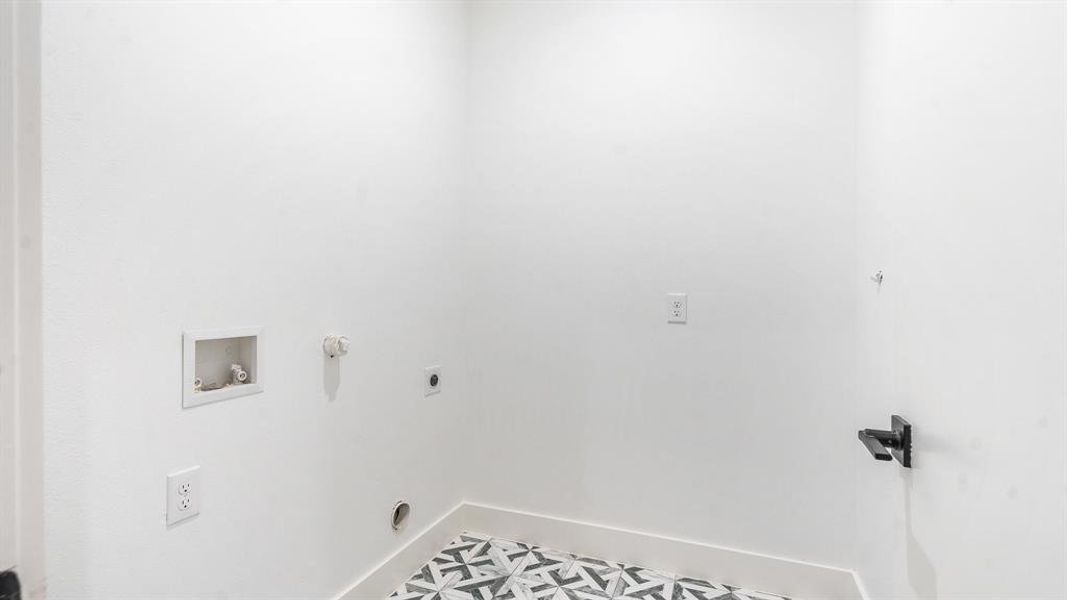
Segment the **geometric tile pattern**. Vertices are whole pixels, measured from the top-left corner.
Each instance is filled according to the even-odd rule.
[[[464,533],[449,544],[390,596],[388,600],[791,600],[784,596],[744,589],[597,558],[578,555],[504,539]]]

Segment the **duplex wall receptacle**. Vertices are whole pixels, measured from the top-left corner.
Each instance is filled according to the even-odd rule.
[[[200,466],[195,466],[168,475],[166,489],[167,496],[166,507],[166,524],[170,526],[190,518],[199,514],[201,493],[200,484]]]
[[[667,293],[668,308],[667,323],[687,323],[687,293]]]

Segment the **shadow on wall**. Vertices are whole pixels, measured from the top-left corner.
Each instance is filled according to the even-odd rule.
[[[323,388],[328,401],[333,402],[336,400],[340,382],[340,361],[323,354]]]
[[[904,499],[905,511],[905,524],[908,580],[912,589],[918,597],[933,600],[937,599],[937,573],[928,555],[922,547],[914,532],[912,517],[911,498],[913,490],[912,470],[901,470],[901,476],[905,485],[905,495]]]

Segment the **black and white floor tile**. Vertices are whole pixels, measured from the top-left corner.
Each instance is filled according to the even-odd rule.
[[[676,575],[636,566],[627,566],[622,569],[615,596],[620,600],[674,600]]]
[[[783,596],[728,586],[717,583],[591,557],[577,555],[509,540],[465,533],[453,541],[390,596],[389,600],[791,600]]]

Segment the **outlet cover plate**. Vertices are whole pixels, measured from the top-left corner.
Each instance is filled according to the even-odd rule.
[[[668,323],[681,323],[683,324],[687,322],[687,293],[667,293]]]
[[[200,480],[200,466],[195,466],[167,475],[166,488],[167,497],[166,506],[166,525],[171,526],[195,516],[199,514],[201,493]]]

